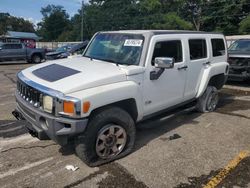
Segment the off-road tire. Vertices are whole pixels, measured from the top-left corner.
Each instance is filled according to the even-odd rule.
[[[199,98],[196,105],[196,109],[200,112],[204,113],[207,112],[211,112],[215,110],[218,103],[218,91],[216,87],[212,86],[208,86],[207,88],[201,97],[199,97]],[[212,96],[212,95],[216,95],[217,97],[217,101],[214,102],[216,103],[214,108],[209,108],[210,102],[211,102],[210,99]]]
[[[32,56],[32,62],[37,64],[40,63],[41,63],[42,59],[40,55],[36,54],[35,54],[33,55]]]
[[[128,112],[118,107],[108,107],[97,111],[92,115],[91,115],[89,120],[88,125],[84,133],[76,137],[75,142],[75,150],[78,157],[89,166],[92,167],[98,166],[115,160],[123,157],[129,154],[132,150],[134,146],[135,138],[136,134],[136,130],[134,121]],[[99,130],[111,123],[121,126],[125,130],[127,135],[127,139],[126,144],[121,153],[111,158],[107,159],[103,159],[98,156],[96,152],[96,142]]]

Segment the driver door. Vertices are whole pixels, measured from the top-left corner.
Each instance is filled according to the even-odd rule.
[[[152,37],[151,42],[149,48],[149,52],[147,57],[145,66],[147,67],[145,74],[144,81],[143,93],[144,97],[144,116],[146,116],[159,111],[183,102],[184,100],[184,95],[187,73],[187,66],[186,57],[185,53],[187,48],[185,40],[182,36],[175,37],[170,35],[160,35]],[[157,57],[169,57],[175,59],[175,63],[173,68],[165,69],[163,73],[156,79],[149,78],[152,71],[159,71],[159,68],[154,67],[154,59]]]

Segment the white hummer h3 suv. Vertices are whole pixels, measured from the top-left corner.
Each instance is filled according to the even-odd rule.
[[[199,112],[209,112],[215,110],[218,100],[218,90],[221,89],[227,78],[228,70],[226,43],[223,34],[188,31],[130,30],[125,31],[99,32],[94,35],[81,57],[77,57],[70,59],[65,59],[44,63],[27,68],[17,74],[17,85],[16,96],[17,106],[13,114],[18,119],[24,119],[28,121],[27,127],[31,134],[41,139],[51,139],[63,146],[70,141],[74,141],[76,153],[82,160],[90,166],[97,166],[125,156],[133,149],[136,133],[136,124],[151,117],[156,114],[194,101]]]

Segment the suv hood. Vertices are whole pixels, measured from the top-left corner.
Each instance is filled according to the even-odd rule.
[[[228,53],[229,57],[244,57],[242,58],[247,57],[249,58],[250,56],[250,51],[244,51],[232,50],[228,50]]]
[[[74,92],[81,90],[95,87],[103,85],[110,84],[127,80],[126,71],[122,68],[112,63],[96,60],[91,60],[85,57],[75,57],[77,58],[68,59],[56,60],[52,62],[43,63],[38,65],[33,66],[22,71],[23,75],[30,80],[39,84],[66,94]]]
[[[58,55],[66,52],[60,51],[62,52],[55,51],[54,52],[50,52],[46,53],[46,56],[51,56]]]

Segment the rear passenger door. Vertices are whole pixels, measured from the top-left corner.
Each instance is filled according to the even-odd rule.
[[[188,49],[189,50],[188,55],[188,60],[189,58],[187,65],[188,66],[187,73],[187,79],[184,97],[186,101],[187,100],[194,98],[196,96],[204,70],[209,63],[210,63],[209,59],[210,59],[209,55],[208,46],[208,38],[205,37],[201,35],[200,37],[194,36],[195,37],[190,37],[187,39]]]

